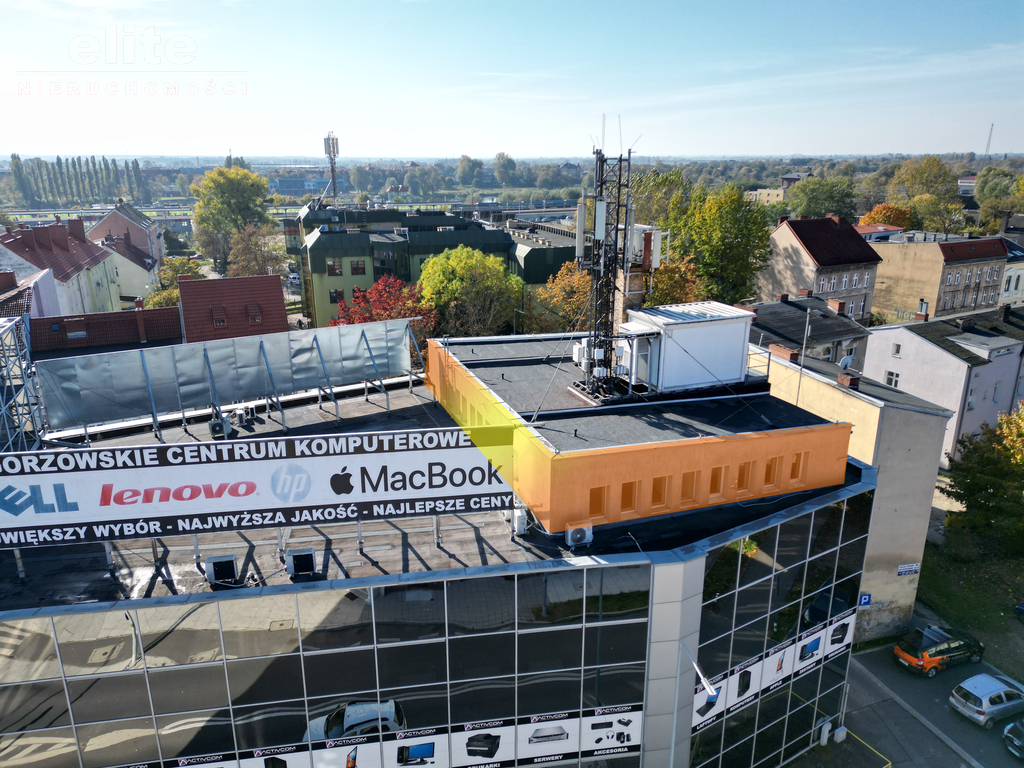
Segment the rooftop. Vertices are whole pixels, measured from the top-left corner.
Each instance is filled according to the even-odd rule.
[[[753,305],[757,312],[750,331],[750,342],[763,347],[773,343],[799,348],[803,343],[805,329],[808,325],[807,314],[811,315],[809,323],[808,340],[816,344],[869,336],[868,330],[847,315],[838,313],[829,307],[828,302],[818,297],[801,297]]]
[[[984,259],[991,259],[1006,258],[1007,250],[1003,239],[998,237],[986,239],[972,239],[954,243],[943,242],[938,245],[945,263]]]
[[[789,228],[803,246],[809,257],[820,267],[825,267],[861,264],[875,264],[882,260],[851,224],[840,216],[834,214],[829,217],[817,219],[788,219],[779,226]]]
[[[901,326],[967,363],[974,366],[987,364],[988,360],[965,347],[962,342],[979,349],[993,349],[1005,346],[1005,339],[1012,339],[1014,344],[1024,341],[1024,310],[1006,307],[984,312],[967,313]]]
[[[0,245],[39,270],[51,269],[56,280],[63,283],[85,269],[92,269],[110,256],[110,252],[101,246],[88,240],[85,235],[84,224],[80,219],[73,219],[65,223],[36,227],[6,228],[5,234],[0,235]]]

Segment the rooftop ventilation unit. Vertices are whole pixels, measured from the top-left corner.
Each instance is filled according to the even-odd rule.
[[[206,578],[212,584],[236,584],[238,575],[237,568],[237,559],[235,555],[218,555],[205,558],[205,564]]]
[[[313,548],[286,550],[285,555],[286,572],[291,576],[309,575],[316,572],[315,551]]]
[[[593,540],[593,528],[590,526],[580,526],[582,527],[571,528],[565,531],[565,536],[566,542],[570,549],[579,546],[590,544]]]
[[[209,429],[211,437],[216,440],[221,439],[225,439],[230,432],[230,424],[221,419],[212,419],[209,423]]]

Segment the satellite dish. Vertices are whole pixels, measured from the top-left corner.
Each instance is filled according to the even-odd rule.
[[[854,355],[848,355],[840,359],[839,366],[842,370],[846,370],[850,368],[854,359]]]

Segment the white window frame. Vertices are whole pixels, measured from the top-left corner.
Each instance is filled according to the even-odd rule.
[[[836,290],[837,280],[836,276],[832,275],[829,281],[829,289],[828,287],[829,292],[833,292]]]
[[[960,270],[956,272],[954,284],[959,285],[961,282],[961,274],[962,274]]]
[[[886,385],[898,389],[900,373],[891,371],[886,371],[885,373]]]
[[[844,291],[848,289],[849,276],[846,274],[842,275],[841,290]]]
[[[819,285],[819,293],[825,293],[827,281],[825,277],[821,277]]]
[[[947,272],[946,281],[946,285],[949,286],[953,284],[953,273],[951,270],[948,274]]]
[[[868,288],[870,284],[870,279],[871,275],[869,271],[868,273],[865,273],[864,282],[864,288]]]
[[[859,277],[860,277],[859,273],[854,273],[852,281],[852,288],[857,289],[859,286]]]

